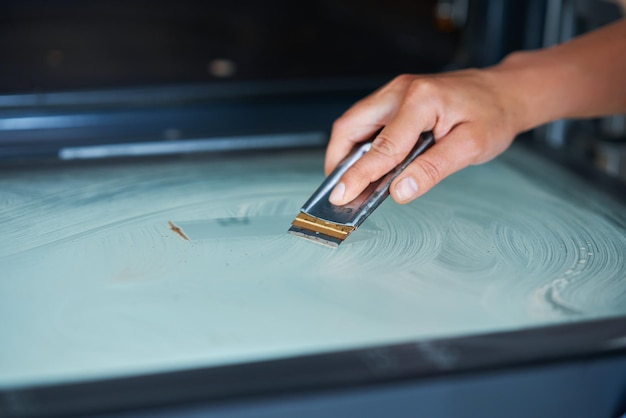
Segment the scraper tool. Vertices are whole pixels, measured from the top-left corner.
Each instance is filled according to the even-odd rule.
[[[397,166],[378,180],[372,183],[354,200],[344,205],[339,206],[331,204],[328,199],[331,192],[348,168],[366,153],[371,147],[371,143],[380,131],[378,131],[370,140],[356,147],[337,167],[324,181],[304,205],[294,220],[288,232],[295,235],[329,247],[335,248],[363,223],[368,216],[380,205],[389,194],[389,187],[393,180],[417,157],[434,144],[434,138],[432,132],[422,133],[408,156]]]

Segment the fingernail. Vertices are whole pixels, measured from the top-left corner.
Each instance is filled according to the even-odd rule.
[[[418,188],[416,183],[411,177],[407,177],[398,182],[396,189],[396,195],[401,201],[405,201],[409,200],[417,194]]]
[[[328,199],[332,202],[330,203],[335,203],[337,204],[342,201],[345,193],[345,185],[342,183],[338,183],[332,191]]]

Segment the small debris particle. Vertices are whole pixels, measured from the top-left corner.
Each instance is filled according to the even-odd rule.
[[[183,239],[187,241],[189,241],[189,239],[181,229],[182,228],[180,228],[170,221],[168,221],[169,229],[178,235]]]

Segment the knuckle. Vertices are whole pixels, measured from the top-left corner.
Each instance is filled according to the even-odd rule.
[[[464,140],[465,156],[471,161],[478,159],[482,155],[484,146],[483,142],[477,136],[473,135],[468,135]]]
[[[392,80],[392,84],[397,85],[407,85],[411,83],[415,78],[415,76],[410,74],[401,74],[397,76]]]
[[[441,168],[436,164],[428,160],[423,159],[419,161],[419,166],[426,180],[431,187],[436,184],[441,180]]]
[[[397,147],[394,142],[387,137],[380,135],[372,142],[371,150],[382,155],[386,157],[393,157],[398,154]]]
[[[434,80],[430,79],[415,79],[410,85],[407,90],[408,97],[421,97],[419,98],[430,97],[436,95],[438,90],[438,85]]]
[[[517,63],[519,63],[524,62],[526,55],[527,57],[527,52],[523,51],[516,51],[507,55],[502,61],[503,64],[512,65],[517,65]]]
[[[338,117],[332,124],[332,130],[334,131],[341,130],[345,125],[346,127],[346,118],[342,117]]]

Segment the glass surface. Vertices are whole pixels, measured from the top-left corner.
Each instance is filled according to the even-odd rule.
[[[0,176],[0,264],[0,387],[5,388],[194,368],[419,340],[517,329],[626,314],[626,212],[623,206],[574,176],[516,146],[495,161],[454,174],[418,201],[401,207],[388,199],[338,250],[329,249],[286,233],[291,220],[322,180],[323,151],[227,155],[197,158],[4,169]]]

